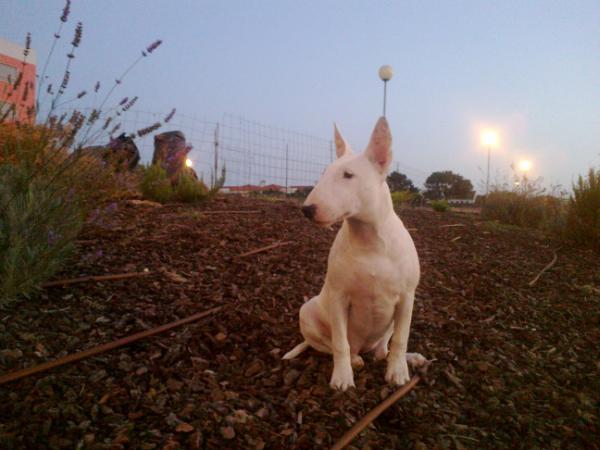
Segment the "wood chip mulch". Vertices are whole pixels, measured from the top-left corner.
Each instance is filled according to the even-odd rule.
[[[218,306],[223,310],[198,321],[70,365],[0,386],[0,448],[178,449],[225,448],[261,449],[328,448],[349,428],[394,390],[384,382],[385,364],[366,356],[366,366],[355,374],[357,388],[342,394],[328,388],[332,359],[311,349],[289,363],[280,357],[301,340],[297,320],[299,306],[321,289],[327,256],[335,231],[319,229],[303,218],[296,203],[224,196],[204,206],[135,204],[124,202],[106,222],[85,228],[72,263],[56,279],[150,271],[151,275],[118,280],[104,280],[54,287],[0,310],[0,373],[4,374],[96,346]],[[539,233],[481,222],[477,216],[405,208],[399,213],[415,240],[423,271],[416,299],[409,348],[435,360],[429,371],[430,386],[422,383],[384,413],[352,442],[355,449],[428,448],[600,448],[600,254],[556,242]],[[551,261],[558,247],[556,263],[532,286],[528,284]],[[206,211],[256,211],[248,214],[201,214]],[[239,255],[280,242],[288,242],[245,257]]]

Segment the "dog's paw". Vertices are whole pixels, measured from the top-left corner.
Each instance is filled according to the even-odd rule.
[[[421,367],[427,364],[428,360],[422,355],[419,353],[407,353],[406,355],[406,359],[408,364],[413,370]]]
[[[352,369],[350,365],[346,368],[341,369],[339,368],[334,368],[330,382],[330,386],[334,389],[338,390],[345,391],[350,387],[355,387]]]
[[[387,382],[394,385],[401,386],[408,382],[410,379],[406,358],[401,358],[400,360],[394,361],[389,361],[386,372],[385,379]]]
[[[353,369],[359,369],[363,368],[365,364],[363,358],[359,355],[351,355],[351,365]]]

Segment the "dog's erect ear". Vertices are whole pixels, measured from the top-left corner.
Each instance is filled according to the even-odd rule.
[[[336,153],[337,159],[347,154],[349,155],[353,153],[350,147],[339,131],[336,124],[334,122],[334,131],[335,143]]]
[[[369,160],[373,162],[380,173],[386,174],[392,159],[391,145],[392,141],[391,135],[388,123],[385,117],[381,117],[377,122],[373,132],[368,146],[365,152]]]

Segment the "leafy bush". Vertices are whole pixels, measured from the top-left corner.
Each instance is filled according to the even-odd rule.
[[[411,192],[407,190],[391,192],[392,201],[395,207],[398,207],[405,204],[409,203],[414,200],[418,193],[414,192]]]
[[[445,212],[449,210],[450,206],[446,200],[433,200],[432,202],[431,200],[431,205],[434,210],[438,212]]]
[[[21,294],[26,295],[30,293],[40,284],[58,271],[73,249],[73,243],[81,228],[83,221],[82,210],[74,191],[64,185],[47,183],[47,179],[40,177],[30,181],[30,173],[21,167],[3,163],[0,167],[0,202],[4,207],[0,219],[0,305],[4,305]]]
[[[569,201],[566,226],[566,232],[567,236],[584,245],[590,245],[600,250],[600,171],[596,171],[592,168],[588,173],[587,179],[579,176],[577,184],[573,186],[573,194]]]
[[[531,196],[526,193],[503,191],[490,192],[482,205],[481,213],[483,218],[487,220],[496,220],[504,224],[558,232],[564,225],[565,210],[563,201],[558,198],[547,195]]]
[[[144,198],[150,200],[162,203],[168,202],[173,199],[173,190],[170,179],[167,176],[166,170],[157,164],[144,167],[140,184],[140,190]]]
[[[186,203],[195,203],[201,201],[207,200],[209,192],[207,187],[204,182],[197,180],[190,172],[184,171],[178,176],[173,192],[174,196],[174,200]]]

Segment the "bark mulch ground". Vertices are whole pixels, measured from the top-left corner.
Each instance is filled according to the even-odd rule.
[[[317,228],[302,217],[295,203],[230,197],[218,199],[206,206],[155,206],[123,203],[107,223],[87,227],[72,263],[58,278],[150,270],[152,275],[122,280],[94,282],[52,288],[0,311],[0,372],[7,373],[98,345],[217,306],[223,310],[197,322],[67,366],[0,386],[0,448],[174,449],[179,448],[327,448],[355,422],[393,391],[384,382],[385,364],[366,357],[366,367],[356,373],[357,388],[342,394],[328,388],[332,358],[310,350],[295,360],[283,362],[280,356],[301,340],[297,320],[299,306],[321,289],[328,251],[336,232]],[[421,384],[381,416],[353,442],[354,448],[599,448],[600,362],[600,255],[563,245],[537,233],[484,223],[475,216],[407,209],[399,213],[415,240],[424,273],[416,298],[409,349],[436,360],[430,368],[430,385]],[[280,241],[291,243],[241,259],[237,255]],[[558,260],[532,287],[528,284],[552,258],[556,249]],[[249,214],[202,214],[206,210],[255,211]]]

